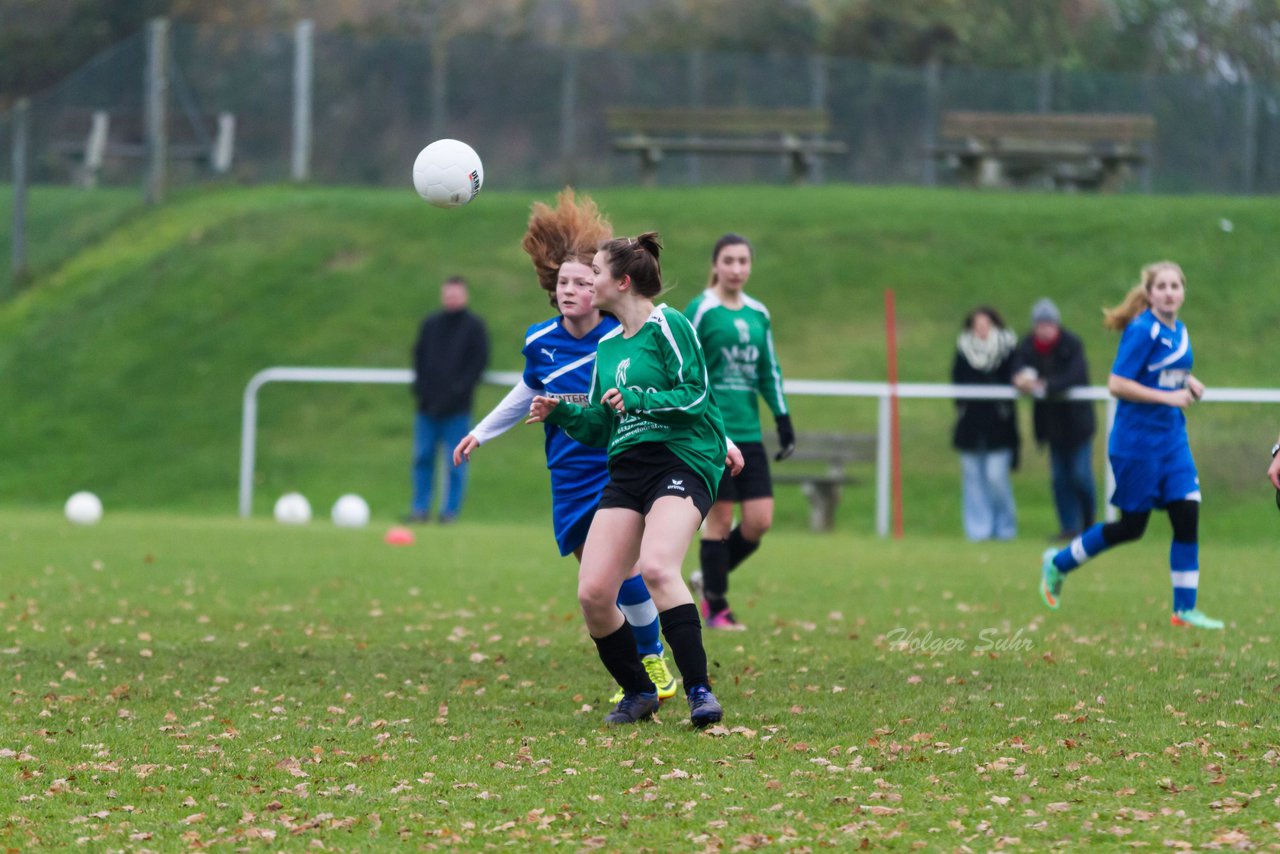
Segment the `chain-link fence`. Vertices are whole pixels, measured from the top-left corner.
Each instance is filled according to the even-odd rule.
[[[636,182],[639,157],[613,152],[605,115],[609,107],[795,107],[824,109],[831,118],[829,138],[847,143],[849,154],[825,159],[822,180],[867,183],[931,183],[944,177],[927,155],[945,110],[967,110],[1150,114],[1156,122],[1149,172],[1137,187],[1156,191],[1265,192],[1280,190],[1280,89],[1275,82],[1229,83],[1199,77],[884,66],[843,59],[722,53],[639,53],[460,37],[434,49],[428,35],[380,38],[317,32],[311,40],[309,145],[299,149],[297,32],[243,31],[175,24],[168,29],[165,130],[172,154],[165,179],[169,187],[221,177],[211,165],[222,114],[233,116],[233,155],[225,178],[242,182],[281,181],[302,173],[319,183],[404,184],[417,149],[436,136],[451,136],[470,141],[486,161],[486,180],[493,188],[550,187],[568,181],[591,186]],[[110,117],[102,158],[90,178],[108,186],[146,183],[148,36],[145,31],[104,53],[52,90],[30,99],[28,161],[32,183],[86,183],[85,160],[96,112]],[[656,177],[663,184],[786,180],[783,158],[682,155],[664,158]],[[3,174],[9,177],[12,120],[0,116]]]

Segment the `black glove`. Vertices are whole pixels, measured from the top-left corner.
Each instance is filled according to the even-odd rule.
[[[796,437],[790,416],[785,414],[777,417],[776,422],[779,444],[779,450],[775,456],[775,461],[781,461],[787,459],[794,453],[796,445]]]

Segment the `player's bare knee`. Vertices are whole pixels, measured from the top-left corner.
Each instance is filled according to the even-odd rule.
[[[578,590],[578,600],[583,613],[588,615],[597,614],[606,614],[612,609],[616,608],[617,591],[609,589],[608,585],[601,584],[593,580],[580,580]]]
[[[637,568],[652,595],[655,590],[661,591],[679,581],[679,569],[654,561],[647,561],[642,558],[638,564]]]

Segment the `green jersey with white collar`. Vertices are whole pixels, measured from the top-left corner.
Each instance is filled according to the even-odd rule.
[[[735,310],[725,306],[713,290],[707,289],[690,303],[685,312],[697,333],[705,352],[712,391],[723,418],[728,437],[738,443],[763,441],[757,397],[763,398],[775,417],[790,414],[782,387],[782,377],[772,337],[770,315],[763,303],[742,293],[743,305]]]
[[[727,448],[721,414],[709,391],[706,360],[701,345],[688,320],[680,312],[664,304],[657,306],[634,336],[626,337],[621,326],[600,338],[587,406],[561,401],[546,418],[580,443],[607,448],[610,459],[644,442],[662,442],[699,475],[714,498],[724,469]],[[617,387],[622,393],[625,412],[620,413],[600,402],[605,392]]]

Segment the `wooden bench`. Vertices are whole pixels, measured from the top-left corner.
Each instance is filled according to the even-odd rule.
[[[76,183],[84,187],[95,187],[105,161],[111,158],[143,158],[149,155],[140,114],[111,114],[104,110],[73,110],[64,115],[59,123],[63,138],[53,141],[54,150],[77,160]],[[198,130],[191,122],[177,124],[186,134],[177,138],[170,135],[168,153],[170,158],[191,160],[207,164],[214,174],[225,175],[230,171],[234,154],[236,117],[230,112],[223,112],[214,117],[202,117]],[[215,128],[211,137],[205,129],[205,123]],[[78,138],[65,138],[78,131],[84,134]]]
[[[1115,189],[1129,177],[1135,167],[1145,166],[1149,159],[1149,145],[1157,129],[1154,116],[1142,114],[1003,113],[995,112],[954,111],[943,113],[939,141],[929,153],[955,171],[963,182],[979,187],[1040,184],[1060,189]]]
[[[657,168],[666,153],[685,153],[727,155],[780,155],[787,160],[791,181],[798,184],[810,180],[819,157],[848,154],[846,143],[823,138],[831,129],[830,113],[820,109],[794,108],[768,109],[750,108],[612,108],[606,112],[607,127],[614,134],[613,147],[615,151],[639,155],[643,182],[650,187],[655,183]]]
[[[834,526],[834,515],[842,496],[843,487],[856,483],[858,479],[845,470],[851,463],[875,460],[876,453],[876,436],[869,434],[802,433],[797,436],[796,450],[789,459],[779,462],[772,462],[777,449],[774,441],[766,440],[766,448],[772,467],[773,484],[799,484],[810,505],[810,528],[814,531],[830,531]]]

